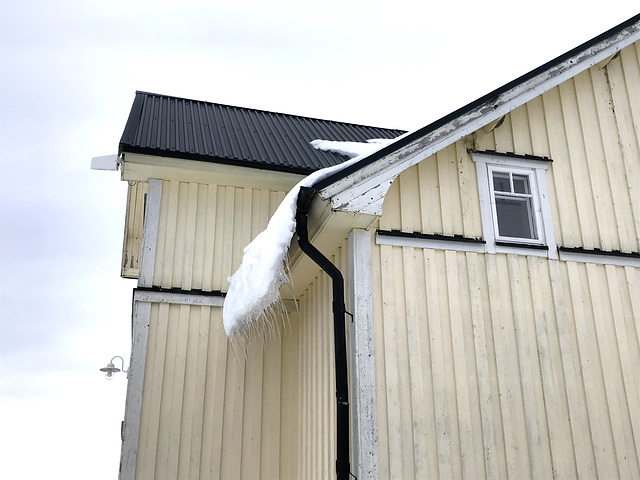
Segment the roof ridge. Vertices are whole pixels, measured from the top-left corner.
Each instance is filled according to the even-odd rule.
[[[374,129],[402,132],[406,133],[408,130],[386,127],[380,127],[372,125],[367,125],[336,120],[332,120],[315,117],[311,117],[303,115],[293,114],[240,106],[208,101],[189,98],[165,94],[160,94],[146,91],[136,90],[136,95],[140,94],[171,99],[200,103],[241,110],[245,110],[255,112],[288,117],[293,117],[301,119],[311,120],[344,125],[350,125],[355,127],[376,128]]]

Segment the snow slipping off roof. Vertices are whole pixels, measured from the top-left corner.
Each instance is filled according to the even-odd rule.
[[[223,322],[226,334],[231,339],[253,337],[252,332],[261,337],[276,328],[276,313],[284,310],[279,292],[281,286],[289,282],[287,267],[287,255],[296,226],[295,218],[298,194],[301,186],[308,187],[356,162],[393,141],[393,139],[375,139],[366,143],[314,140],[311,144],[315,149],[336,152],[352,158],[341,164],[314,172],[302,180],[287,194],[270,220],[266,228],[245,248],[242,263],[234,275],[228,278],[230,285],[223,308]]]

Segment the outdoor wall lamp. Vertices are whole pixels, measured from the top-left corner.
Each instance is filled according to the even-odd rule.
[[[105,372],[105,378],[110,381],[113,377],[113,374],[122,371],[126,373],[129,371],[124,369],[124,361],[122,357],[118,356],[114,356],[111,360],[106,367],[100,368],[100,371]],[[113,362],[116,358],[120,359],[122,368],[121,369],[116,367]]]

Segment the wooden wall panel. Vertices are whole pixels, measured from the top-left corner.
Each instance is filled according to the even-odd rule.
[[[640,251],[640,104],[640,79],[639,44],[635,42],[617,55],[606,60],[514,110],[498,121],[457,142],[402,173],[392,185],[386,198],[379,228],[447,235],[482,236],[475,166],[467,152],[469,148],[549,157],[553,160],[548,171],[551,207],[557,244],[566,247],[634,252]]]
[[[379,222],[380,229],[389,230],[394,229],[410,232],[437,233],[443,235],[463,235],[474,238],[482,238],[482,229],[475,167],[466,149],[473,147],[466,139],[457,142],[402,173],[394,182],[385,197],[383,214]]]
[[[638,435],[640,399],[635,365],[640,361],[637,268],[552,261],[543,258],[500,254],[492,255],[379,245],[373,249],[374,291],[379,299],[375,310],[380,460],[381,478],[479,478],[484,477],[579,478],[637,478],[640,474]]]
[[[246,352],[236,351],[229,345],[222,326],[222,310],[217,307],[160,304],[153,304],[150,324],[139,442],[136,478],[177,479],[219,479],[297,478],[298,454],[297,402],[298,356],[298,314],[291,314],[287,334],[270,342],[265,347],[255,346]]]
[[[299,329],[299,347],[300,377],[298,422],[299,426],[299,463],[298,478],[327,479],[335,478],[336,442],[336,405],[334,333],[332,303],[332,282],[329,276],[318,268],[318,273],[299,299],[300,324]],[[323,252],[341,271],[345,280],[345,298],[349,298],[347,243],[346,239],[333,255]],[[384,447],[380,446],[381,450],[380,454],[384,455]],[[348,326],[345,322],[347,337],[348,343]]]
[[[145,198],[147,191],[147,182],[142,182],[130,181],[128,187],[128,194],[123,247],[121,270],[121,275],[126,278],[137,278],[139,271],[139,264],[141,251],[145,202]]]
[[[226,291],[228,287],[227,278],[234,273],[241,262],[244,247],[266,227],[269,219],[284,197],[285,192],[281,192],[226,186],[208,185],[165,180],[163,185],[153,285],[164,288],[181,288],[185,290]]]

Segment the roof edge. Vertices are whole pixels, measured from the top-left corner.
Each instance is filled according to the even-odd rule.
[[[157,97],[161,97],[183,101],[200,103],[219,106],[226,108],[242,110],[281,116],[292,118],[296,118],[308,120],[313,120],[330,123],[365,128],[369,128],[381,130],[396,131],[408,133],[407,130],[395,128],[375,126],[337,120],[333,120],[296,114],[286,113],[280,112],[241,106],[209,101],[164,94],[155,93],[146,91],[136,90],[136,96],[134,102],[134,107],[139,96],[146,95]],[[126,123],[128,127],[129,122]]]
[[[318,182],[314,186],[324,198],[328,198],[366,180],[369,175],[336,188],[337,184],[379,161],[385,161],[390,156],[402,149],[414,145],[419,141],[418,145],[419,151],[425,151],[432,140],[425,142],[425,138],[440,130],[446,130],[451,140],[440,145],[438,150],[446,147],[468,133],[457,138],[453,133],[469,123],[464,117],[471,117],[476,120],[484,118],[489,123],[557,85],[566,79],[574,76],[632,43],[640,38],[640,13],[546,63],[517,78],[422,128],[401,136],[395,141],[355,163]],[[389,169],[394,178],[400,173],[393,169]],[[333,202],[335,208],[346,207],[338,202]],[[392,161],[386,161],[382,168],[388,167]],[[535,96],[525,94],[535,89]],[[414,157],[417,151],[412,151],[408,156]],[[529,86],[524,91],[520,91],[524,85]]]
[[[136,134],[142,115],[144,100],[139,94],[140,92],[136,91],[132,107],[119,144],[119,154],[123,152],[122,145],[130,145]]]

